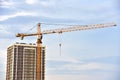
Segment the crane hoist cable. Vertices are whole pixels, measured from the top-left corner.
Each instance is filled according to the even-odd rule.
[[[62,49],[62,33],[59,33],[59,49],[60,53],[59,51],[61,57]]]
[[[32,29],[36,28],[36,24],[35,26],[33,26],[28,30],[24,33],[29,33],[27,32],[34,30]]]

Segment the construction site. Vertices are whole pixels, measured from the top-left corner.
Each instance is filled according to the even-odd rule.
[[[31,44],[21,43],[17,42],[17,43],[11,46],[7,49],[7,69],[6,74],[7,72],[6,79],[7,80],[45,80],[45,46],[42,45],[42,36],[49,34],[55,34],[55,33],[59,34],[63,34],[65,32],[69,32],[78,31],[87,30],[103,28],[112,27],[116,26],[116,24],[114,23],[99,24],[89,25],[68,25],[71,26],[71,27],[56,29],[47,30],[41,31],[41,23],[38,23],[37,30],[36,32],[31,34],[21,33],[16,34],[16,37],[20,37],[22,41],[25,38],[23,37],[33,36],[37,36],[36,44],[29,43]],[[61,48],[61,43],[59,45]]]
[[[118,0],[60,0],[0,0],[0,80],[120,80],[120,68],[119,70],[120,64],[120,15],[120,1]]]

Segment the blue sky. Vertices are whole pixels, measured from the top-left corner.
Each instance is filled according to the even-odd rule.
[[[120,36],[119,38],[120,30],[120,15],[119,17],[120,11],[119,0],[64,0],[20,0],[22,1],[14,0],[0,0],[0,80],[5,80],[6,64],[6,50],[8,46],[14,44],[12,43],[18,42],[35,43],[36,41],[36,37],[28,37],[26,38],[22,41],[18,38],[15,37],[15,34],[19,32],[26,33],[24,32],[29,32],[31,33],[36,31],[35,27],[32,31],[29,31],[31,27],[36,26],[38,22],[45,23],[60,24],[79,25],[96,24],[103,23],[114,22],[118,25],[116,27],[90,30],[73,32],[64,33],[60,36],[59,34],[47,35],[46,34],[43,38],[43,43],[46,47],[46,80],[119,80],[120,78],[119,73],[120,75],[120,68],[119,70],[120,64]],[[45,25],[41,24],[42,30],[55,28],[66,27],[68,26],[49,25]],[[62,45],[62,52],[60,57],[59,49],[60,51],[59,45],[60,42]]]

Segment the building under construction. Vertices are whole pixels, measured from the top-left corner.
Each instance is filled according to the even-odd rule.
[[[15,44],[14,44],[11,46],[7,48],[7,67],[6,76],[6,80],[36,80],[37,68],[36,69],[37,63],[37,55],[38,57],[37,52],[37,48],[38,48],[36,44],[31,44],[33,43],[28,44],[24,43],[17,43]],[[44,74],[45,66],[44,68],[45,62],[45,47],[42,46],[41,49],[41,65],[42,63],[41,70],[41,80],[44,80]]]

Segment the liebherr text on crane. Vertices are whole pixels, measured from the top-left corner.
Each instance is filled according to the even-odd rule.
[[[60,33],[69,32],[76,31],[87,30],[100,28],[113,27],[117,25],[114,23],[99,24],[91,25],[74,25],[71,27],[65,28],[53,29],[49,30],[45,30],[41,32],[40,23],[38,23],[37,32],[33,33],[34,34],[29,34],[19,33],[15,36],[17,37],[21,37],[19,38],[24,39],[24,37],[31,36],[38,36],[37,41],[37,50],[36,59],[37,57],[36,64],[36,80],[44,80],[45,79],[44,76],[44,69],[43,69],[45,65],[41,63],[43,62],[41,61],[45,61],[41,59],[43,59],[41,54],[42,40],[42,36],[48,34]]]

